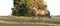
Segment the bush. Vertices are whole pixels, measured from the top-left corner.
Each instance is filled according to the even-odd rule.
[[[12,8],[13,12],[12,14],[18,16],[32,16],[32,9],[34,5],[35,7],[35,4],[39,5],[39,7],[38,5],[39,9],[46,9],[47,5],[43,3],[45,2],[42,0],[34,0],[36,1],[32,0],[14,0],[14,6],[13,10]],[[36,12],[34,12],[33,15],[36,15],[34,13]],[[34,4],[34,2],[35,2],[35,3]]]

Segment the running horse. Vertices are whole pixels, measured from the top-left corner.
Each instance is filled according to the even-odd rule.
[[[41,15],[44,15],[50,18],[51,18],[50,13],[48,10],[41,10],[36,7],[33,7],[33,12],[34,10],[37,17],[38,15],[40,19]],[[34,18],[34,17],[33,16],[33,18]]]

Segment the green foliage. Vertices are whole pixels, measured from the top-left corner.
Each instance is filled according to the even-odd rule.
[[[14,8],[12,8],[13,12],[13,15],[20,16],[31,16],[32,14],[31,15],[32,11],[32,8],[37,4],[40,10],[41,9],[46,9],[47,5],[43,3],[45,2],[42,0],[34,0],[36,1],[30,0],[14,0]]]

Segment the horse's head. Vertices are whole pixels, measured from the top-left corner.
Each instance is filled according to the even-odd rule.
[[[33,7],[34,12],[35,11],[37,11],[39,10],[35,7]]]

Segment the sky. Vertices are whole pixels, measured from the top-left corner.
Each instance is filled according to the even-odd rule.
[[[58,16],[56,15],[60,15],[60,0],[44,0],[46,1],[48,6],[47,9],[50,11],[51,15]]]
[[[11,7],[12,9],[13,5],[13,0],[0,0],[0,16],[7,16],[11,13],[12,13]],[[48,5],[47,9],[50,11],[51,15],[56,15],[54,16],[59,15],[60,15],[60,0],[44,0],[47,4]]]
[[[12,12],[11,8],[13,7],[13,0],[0,0],[0,16],[7,16]]]

